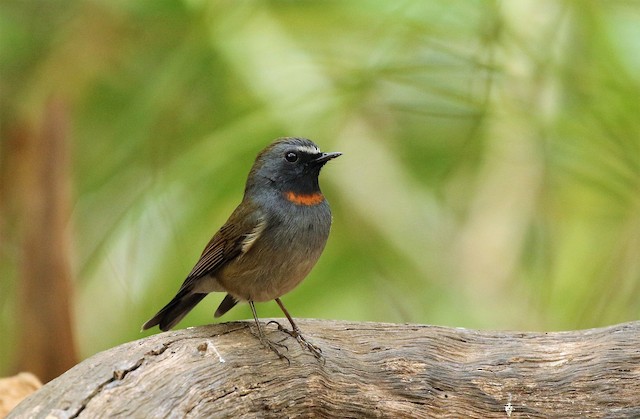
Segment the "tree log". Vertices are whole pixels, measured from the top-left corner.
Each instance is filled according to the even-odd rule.
[[[253,322],[231,322],[162,333],[116,347],[89,358],[44,386],[12,411],[9,418],[184,417],[428,417],[640,417],[640,321],[598,329],[550,333],[481,331],[420,325],[301,320],[299,325],[307,338],[323,349],[325,363],[319,361],[299,346],[295,340],[272,326],[267,328],[270,340],[284,339],[290,364],[263,346],[251,332]]]

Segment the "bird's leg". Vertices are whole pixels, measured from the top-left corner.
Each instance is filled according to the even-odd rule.
[[[288,334],[296,339],[303,349],[305,349],[312,353],[318,360],[324,360],[321,348],[313,344],[306,340],[288,312],[279,298],[276,298],[275,300],[289,321],[292,327],[291,331],[287,330],[278,323],[278,329]]]
[[[290,364],[289,358],[282,354],[279,349],[282,348],[288,350],[287,346],[283,344],[274,342],[268,339],[264,333],[260,324],[255,307],[253,301],[249,301],[249,305],[250,305],[257,328],[258,332],[258,337],[261,343],[266,347],[271,350],[281,359],[285,359]]]

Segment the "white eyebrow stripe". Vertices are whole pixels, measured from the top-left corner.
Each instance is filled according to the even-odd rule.
[[[321,152],[317,147],[309,146],[299,146],[298,145],[297,150],[303,153],[310,154],[321,154]]]

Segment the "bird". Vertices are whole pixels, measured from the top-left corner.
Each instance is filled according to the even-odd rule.
[[[282,302],[280,297],[294,289],[307,276],[318,260],[327,242],[332,222],[330,207],[319,187],[319,173],[326,163],[342,154],[338,152],[322,152],[312,140],[299,137],[284,137],[275,140],[258,154],[247,178],[242,201],[205,247],[200,257],[172,300],[142,326],[142,331],[157,326],[163,331],[171,330],[210,292],[227,292],[213,316],[219,318],[240,302],[248,302],[257,328],[257,336],[263,345],[275,352],[281,358],[286,358],[279,349],[286,345],[268,340],[262,329],[254,303],[275,300],[291,325],[290,331],[275,322],[280,330],[295,338],[302,347],[319,359],[323,359],[322,350],[305,338]]]

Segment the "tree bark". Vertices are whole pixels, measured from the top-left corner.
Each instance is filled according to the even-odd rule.
[[[284,339],[290,364],[265,348],[251,332],[253,322],[231,322],[162,333],[116,347],[91,357],[44,386],[13,410],[9,418],[144,417],[426,417],[640,417],[640,321],[598,329],[549,333],[480,331],[420,325],[299,320],[299,325],[308,340],[322,348],[326,363],[319,361],[299,346],[295,340],[272,326],[267,327],[269,338],[274,341]]]

